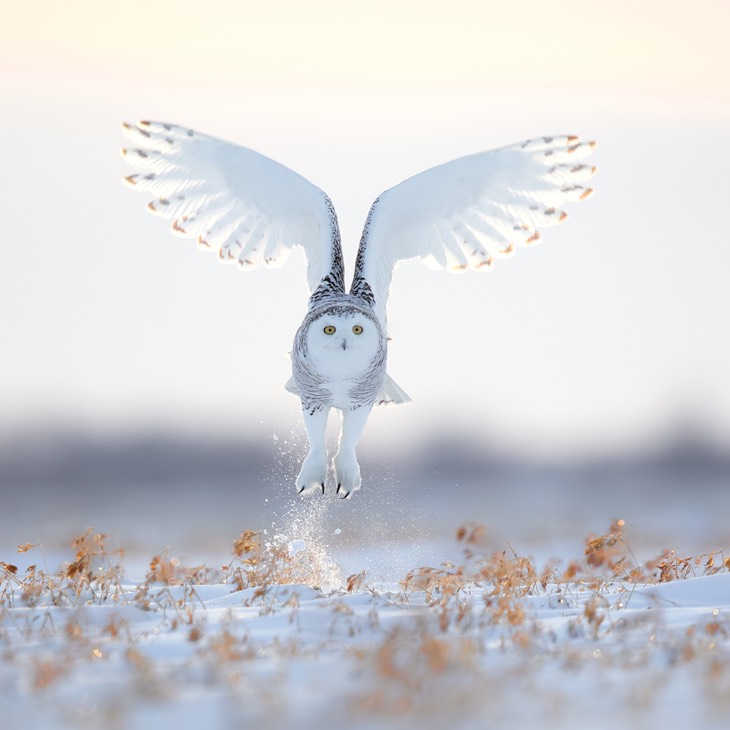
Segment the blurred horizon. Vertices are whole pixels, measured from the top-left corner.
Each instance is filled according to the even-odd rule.
[[[149,430],[109,435],[63,431],[19,435],[0,444],[0,483],[3,487],[3,508],[0,512],[0,549],[10,551],[14,545],[38,541],[54,551],[88,528],[113,535],[133,555],[169,548],[192,559],[221,560],[236,535],[247,528],[294,538],[317,535],[334,551],[333,559],[346,562],[366,545],[373,549],[368,565],[352,565],[353,570],[393,571],[411,553],[430,565],[455,558],[455,529],[468,522],[485,523],[494,550],[510,544],[546,559],[573,553],[589,534],[601,534],[615,518],[625,519],[633,548],[647,554],[670,548],[698,552],[730,545],[730,528],[725,517],[730,507],[730,451],[712,445],[689,423],[675,430],[674,437],[641,452],[541,458],[530,452],[515,454],[487,448],[472,433],[435,430],[421,440],[388,447],[369,441],[359,450],[364,486],[349,501],[338,500],[328,482],[326,495],[296,496],[293,484],[305,447],[303,434],[296,430],[278,435],[265,428],[245,437],[184,434]],[[336,434],[329,432],[331,450]]]
[[[427,454],[452,452],[470,463],[498,463],[570,466],[601,463],[630,463],[664,461],[673,454],[705,454],[713,461],[730,461],[730,448],[716,433],[712,425],[694,413],[679,413],[665,424],[660,434],[630,444],[622,443],[586,448],[568,448],[564,450],[542,450],[533,448],[528,440],[519,445],[493,438],[498,424],[482,423],[480,428],[471,420],[445,419],[442,424],[427,423],[394,439],[392,430],[378,425],[362,437],[359,450],[371,457],[398,463]],[[302,450],[306,448],[306,433],[298,415],[287,418],[272,418],[270,414],[257,413],[250,420],[221,421],[216,429],[213,416],[195,426],[185,422],[174,424],[161,420],[88,423],[51,417],[36,421],[16,422],[13,428],[0,428],[0,476],[4,460],[26,454],[30,464],[34,454],[61,452],[65,449],[93,452],[118,445],[123,449],[138,444],[184,444],[201,453],[210,450],[280,452],[283,444]],[[330,450],[334,453],[340,420],[339,414],[334,412],[329,418],[328,433]],[[375,409],[374,414],[392,413],[394,409]]]

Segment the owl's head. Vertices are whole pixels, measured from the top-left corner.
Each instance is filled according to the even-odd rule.
[[[339,359],[356,359],[364,365],[383,351],[385,339],[380,326],[375,317],[371,312],[360,307],[340,306],[322,307],[321,312],[314,312],[309,324],[306,337],[309,353],[313,355],[320,354]]]

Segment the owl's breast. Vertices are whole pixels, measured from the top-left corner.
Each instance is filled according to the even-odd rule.
[[[314,371],[321,380],[322,387],[329,395],[329,405],[346,410],[372,403],[383,382],[386,365],[385,351],[369,352],[361,349],[338,346],[309,352],[308,359]]]
[[[334,339],[325,346],[310,347],[306,357],[317,372],[328,379],[337,380],[348,380],[360,378],[378,355],[378,351],[371,348],[358,348],[352,344],[338,342]]]

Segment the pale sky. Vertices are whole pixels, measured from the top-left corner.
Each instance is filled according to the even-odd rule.
[[[730,107],[730,4],[723,2],[557,2],[345,3],[127,2],[120,6],[73,0],[14,5],[5,10],[0,36],[0,130],[5,141],[1,196],[5,226],[0,262],[0,433],[57,422],[97,429],[133,429],[152,424],[216,434],[257,424],[266,429],[297,428],[298,402],[282,389],[290,368],[285,355],[307,304],[303,260],[294,255],[283,269],[245,274],[218,264],[144,211],[145,197],[122,188],[121,121],[149,118],[175,122],[252,147],[293,168],[327,191],[339,213],[346,259],[351,265],[366,212],[377,194],[411,174],[454,157],[542,134],[571,133],[599,140],[595,198],[572,208],[566,225],[544,232],[544,245],[497,264],[492,274],[453,276],[410,262],[397,272],[391,297],[391,374],[415,401],[406,408],[382,410],[371,419],[366,436],[374,442],[470,425],[479,438],[507,449],[553,454],[633,448],[665,438],[683,417],[703,423],[709,438],[730,445],[729,238],[724,218],[728,195]]]

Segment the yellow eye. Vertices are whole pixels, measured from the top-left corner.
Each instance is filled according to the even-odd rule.
[[[328,335],[331,335],[335,333],[336,329],[334,326],[329,325],[324,327],[324,333]]]
[[[361,334],[363,331],[363,327],[359,325],[354,325],[352,328],[353,333],[357,335]]]

